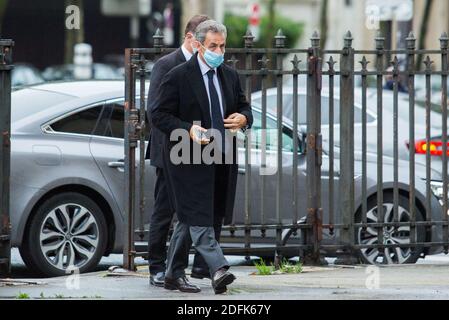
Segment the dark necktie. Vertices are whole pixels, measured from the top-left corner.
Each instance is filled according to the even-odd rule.
[[[225,130],[224,125],[223,116],[221,112],[220,104],[218,94],[214,85],[213,78],[215,71],[212,69],[207,72],[208,78],[209,93],[210,97],[211,105],[211,111],[212,127],[220,132],[221,136],[222,146],[222,152],[226,151],[225,150],[224,146],[225,136]]]

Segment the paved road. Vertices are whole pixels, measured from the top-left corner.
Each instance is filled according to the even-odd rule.
[[[11,278],[36,278],[39,276],[34,273],[26,267],[23,261],[20,256],[19,250],[13,247],[11,254],[12,273]],[[109,267],[114,266],[121,266],[123,263],[123,254],[111,254],[110,256],[102,258],[97,268],[94,270],[95,272],[108,270]],[[231,265],[235,266],[240,265],[248,265],[248,263],[243,256],[226,256]],[[147,261],[142,258],[136,258],[135,262],[137,266],[142,266],[147,265]],[[190,265],[193,263],[193,257],[191,254],[189,261]],[[249,257],[252,259],[258,259],[258,257]]]
[[[12,250],[12,278],[34,278],[38,276],[31,271],[28,270],[20,256],[18,249],[14,248]],[[103,271],[108,270],[109,267],[114,266],[121,266],[123,262],[123,256],[120,254],[112,254],[108,257],[103,257],[95,271]],[[424,259],[419,259],[417,264],[447,264],[449,268],[449,255],[439,254],[440,255],[428,256]],[[243,256],[227,256],[228,261],[234,266],[243,265],[248,265],[248,263]],[[141,266],[148,264],[143,258],[136,258],[136,265]],[[332,265],[335,260],[334,258],[326,258],[327,262]],[[255,260],[259,257],[253,256],[250,260]],[[190,256],[190,265],[193,261],[192,256]]]
[[[383,266],[379,268],[371,266],[359,266],[347,267],[332,265],[333,259],[327,259],[331,264],[326,267],[304,267],[304,272],[300,274],[281,274],[266,276],[258,276],[253,273],[257,270],[252,266],[248,266],[243,257],[229,257],[233,266],[232,269],[238,279],[231,285],[227,294],[218,296],[214,295],[209,280],[194,280],[203,290],[198,294],[187,294],[148,286],[147,268],[144,260],[137,259],[139,272],[135,273],[114,274],[107,271],[110,266],[121,264],[122,255],[112,255],[102,260],[96,272],[82,275],[47,279],[36,279],[25,268],[16,250],[13,250],[13,271],[16,281],[29,281],[30,283],[11,282],[7,284],[0,282],[0,298],[15,298],[21,293],[25,293],[32,298],[69,298],[84,299],[88,298],[123,299],[254,299],[299,299],[303,300],[308,299],[449,299],[449,257],[441,255],[426,258],[415,265],[399,266]]]

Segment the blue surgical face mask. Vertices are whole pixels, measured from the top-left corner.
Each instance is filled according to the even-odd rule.
[[[204,58],[207,64],[212,68],[216,68],[220,66],[224,61],[224,54],[218,54],[206,48],[202,45],[201,45],[205,50],[204,54]]]

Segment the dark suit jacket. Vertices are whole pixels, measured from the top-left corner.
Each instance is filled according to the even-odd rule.
[[[160,84],[164,76],[172,69],[180,64],[187,62],[181,48],[180,48],[160,58],[154,65],[151,74],[150,81],[150,85],[147,102],[147,114],[151,124],[151,111],[156,107]],[[163,168],[162,159],[162,145],[165,138],[164,134],[156,128],[152,127],[151,130],[149,143],[146,152],[145,159],[151,159],[150,164],[159,168]]]
[[[173,164],[170,160],[170,151],[178,142],[171,142],[169,137],[173,130],[184,129],[189,132],[194,121],[201,122],[201,126],[207,129],[211,128],[211,118],[208,97],[196,55],[191,60],[174,68],[164,77],[160,89],[160,94],[156,108],[152,112],[152,124],[166,134],[163,153],[164,161],[164,169],[170,189],[173,191],[172,196],[176,212],[180,221],[193,226],[212,226],[214,214],[223,216],[225,225],[231,223],[233,210],[237,177],[237,163],[225,165],[229,167],[229,175],[225,178],[220,190],[215,190],[214,184],[215,178],[215,164]],[[251,108],[241,88],[238,73],[229,66],[222,64],[217,71],[222,90],[223,104],[225,118],[231,114],[237,112],[246,116],[248,125],[251,126],[253,120]],[[223,212],[214,212],[214,192],[221,192],[220,195],[225,195],[226,202],[223,206]],[[188,138],[187,142],[192,147],[195,142]],[[233,145],[235,155],[237,153],[236,145]]]

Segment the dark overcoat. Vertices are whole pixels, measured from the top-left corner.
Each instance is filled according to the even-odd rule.
[[[181,48],[179,48],[174,51],[164,56],[157,60],[152,69],[151,74],[147,102],[147,113],[150,124],[151,122],[151,110],[153,110],[157,104],[159,88],[163,78],[170,70],[186,61],[186,60]],[[163,168],[162,157],[162,147],[166,136],[158,129],[154,127],[150,127],[150,137],[146,152],[145,159],[150,159],[150,164],[159,168]]]

